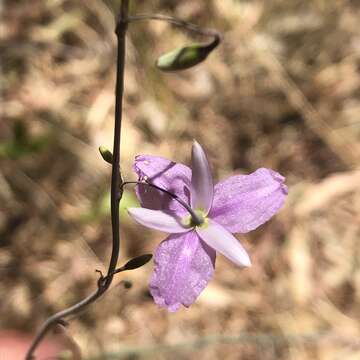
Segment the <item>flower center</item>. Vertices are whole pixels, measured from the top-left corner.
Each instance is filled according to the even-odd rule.
[[[201,226],[206,223],[207,220],[205,212],[202,210],[198,209],[193,211],[196,215],[196,218],[190,215],[186,216],[182,219],[182,224],[186,227],[192,228],[193,227],[197,226]]]

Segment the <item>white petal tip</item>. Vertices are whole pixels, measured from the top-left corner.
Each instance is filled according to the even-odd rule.
[[[242,254],[241,257],[236,258],[238,259],[233,259],[233,262],[237,265],[241,267],[243,267],[247,268],[252,266],[252,265],[251,261],[249,257]]]
[[[245,267],[251,267],[252,265],[250,258],[248,258],[248,259],[242,262],[242,266]]]
[[[192,146],[195,147],[200,147],[202,150],[202,147],[198,141],[194,139],[193,138],[193,142]]]

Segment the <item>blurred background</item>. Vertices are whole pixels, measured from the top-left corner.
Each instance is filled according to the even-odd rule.
[[[265,225],[249,234],[238,236],[251,255],[253,267],[243,271],[219,255],[214,278],[195,304],[172,314],[154,305],[147,287],[153,264],[117,277],[111,289],[104,297],[71,323],[68,334],[82,349],[84,359],[217,359],[265,360],[282,359],[356,360],[360,358],[360,171],[360,75],[360,2],[355,0],[307,0],[138,1],[132,0],[132,13],[163,13],[221,31],[225,40],[205,63],[185,72],[169,74],[159,72],[153,65],[159,54],[195,40],[182,31],[160,22],[137,23],[130,26],[128,33],[122,147],[122,170],[126,179],[136,179],[131,167],[135,155],[140,153],[159,155],[189,164],[192,139],[196,138],[207,151],[216,180],[220,180],[234,173],[249,173],[262,166],[275,169],[286,177],[290,192],[285,208]],[[80,300],[95,288],[98,277],[94,269],[106,270],[111,244],[109,209],[110,166],[100,158],[97,148],[102,144],[112,148],[116,46],[113,21],[120,1],[82,0],[6,1],[2,2],[1,39],[0,202],[0,358],[5,360],[6,339],[33,334],[48,316]],[[146,229],[130,220],[123,209],[136,203],[133,190],[128,189],[121,204],[121,264],[130,258],[154,250],[166,234]],[[132,289],[126,289],[122,280],[132,281]]]

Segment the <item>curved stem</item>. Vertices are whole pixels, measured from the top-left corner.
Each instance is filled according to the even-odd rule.
[[[125,49],[125,37],[128,23],[137,21],[148,20],[158,20],[167,22],[202,36],[213,37],[213,41],[207,45],[211,49],[216,47],[220,42],[222,38],[221,34],[217,31],[212,29],[203,29],[195,25],[169,16],[161,15],[148,15],[144,14],[136,16],[128,16],[129,0],[122,0],[120,12],[117,23],[116,29],[116,33],[118,41],[118,47],[115,112],[114,141],[112,164],[111,189],[111,211],[112,233],[112,251],[108,269],[107,275],[99,279],[97,289],[87,297],[74,305],[55,314],[49,317],[37,333],[25,357],[25,360],[30,360],[34,359],[34,353],[37,348],[49,330],[57,323],[62,323],[64,318],[77,314],[104,294],[111,284],[114,274],[120,271],[116,267],[119,255],[120,243],[120,234],[119,203],[121,199],[123,186],[130,183],[147,185],[152,187],[167,194],[180,203],[190,214],[195,224],[201,224],[202,221],[189,205],[176,195],[153,184],[141,182],[122,182],[120,170],[120,143],[121,137],[122,105],[124,85]]]
[[[196,34],[208,37],[213,37],[214,41],[212,44],[214,48],[219,44],[222,39],[221,33],[214,29],[202,28],[196,25],[170,16],[158,14],[141,14],[134,16],[129,16],[128,21],[129,23],[137,21],[152,20],[165,21],[174,25],[180,27]]]
[[[119,255],[120,241],[120,235],[119,204],[121,197],[121,193],[119,189],[121,185],[121,175],[119,171],[120,157],[121,124],[122,120],[122,104],[124,84],[125,50],[125,37],[128,21],[128,8],[129,0],[123,0],[121,4],[121,8],[116,28],[116,33],[118,42],[117,74],[115,95],[116,97],[115,112],[114,142],[112,167],[111,188],[111,209],[112,231],[112,252],[107,274],[104,281],[98,281],[98,288],[90,295],[76,304],[53,315],[47,319],[35,337],[26,355],[25,360],[29,360],[34,359],[34,352],[49,330],[57,323],[66,317],[77,314],[100,297],[110,287],[116,267]]]
[[[154,184],[148,182],[136,181],[125,181],[127,182],[123,182],[122,187],[128,184],[145,185],[149,186],[158,190],[165,193],[175,200],[187,210],[191,216],[192,220],[195,225],[200,225],[204,222],[203,221],[189,205],[183,200],[175,194]]]

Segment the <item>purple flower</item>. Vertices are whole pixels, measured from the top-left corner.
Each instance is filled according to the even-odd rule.
[[[150,282],[150,290],[155,301],[160,306],[167,307],[169,311],[177,311],[181,305],[189,307],[197,298],[212,276],[215,266],[216,250],[236,264],[242,266],[252,266],[246,250],[231,233],[246,233],[256,228],[268,220],[283,206],[287,193],[287,188],[284,182],[285,178],[273,170],[261,168],[249,175],[239,175],[230,177],[214,186],[208,161],[202,147],[195,141],[192,148],[192,161],[191,168],[159,157],[140,155],[136,157],[134,167],[139,178],[173,193],[190,207],[193,215],[189,215],[189,211],[177,201],[165,193],[146,185],[137,185],[137,195],[143,208],[129,208],[129,213],[135,220],[144,226],[166,232],[171,234],[159,245],[155,253],[155,269]]]

